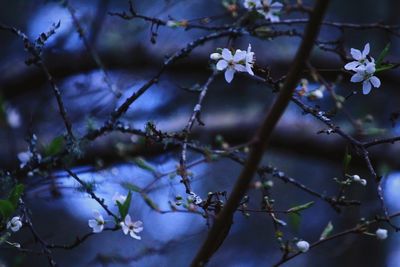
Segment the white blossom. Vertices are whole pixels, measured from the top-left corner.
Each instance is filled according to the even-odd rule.
[[[248,47],[246,55],[246,59],[245,63],[246,67],[246,71],[251,75],[254,76],[254,73],[252,69],[255,61],[254,52],[251,51],[251,44],[249,44]]]
[[[349,62],[343,67],[347,70],[357,71],[359,68],[363,68],[364,67],[369,63],[374,63],[375,61],[372,57],[368,57],[368,55],[370,51],[370,46],[368,42],[364,47],[363,51],[361,51],[357,49],[351,48],[351,54],[353,58],[356,61]]]
[[[254,9],[258,9],[262,8],[262,4],[260,0],[244,0],[244,3],[243,4],[246,9],[250,10]]]
[[[279,16],[278,16],[280,12],[283,7],[283,4],[279,2],[273,2],[273,0],[264,0],[262,1],[263,9],[259,11],[265,18],[266,20],[270,20],[272,22],[279,22],[280,20]]]
[[[123,222],[120,223],[120,224],[125,235],[126,235],[129,233],[132,238],[139,240],[142,238],[138,235],[137,234],[143,231],[143,225],[142,221],[137,221],[133,222],[131,219],[130,215],[126,215],[126,216]]]
[[[386,229],[378,228],[376,231],[376,235],[379,240],[383,240],[387,238],[388,236],[388,231]]]
[[[363,94],[368,94],[371,90],[372,86],[376,88],[380,88],[381,82],[378,77],[374,76],[375,71],[376,71],[375,67],[375,63],[370,62],[364,67],[359,67],[356,71],[356,72],[351,78],[351,82],[355,83],[358,82],[362,82],[363,84]]]
[[[245,60],[246,56],[246,52],[245,51],[237,50],[234,55],[233,55],[231,51],[226,48],[225,47],[222,51],[222,58],[218,61],[216,66],[217,70],[221,71],[225,70],[225,80],[229,83],[233,80],[235,72],[237,71],[241,72],[245,72],[246,70],[245,66],[241,63],[241,62]]]
[[[308,251],[310,247],[310,244],[306,241],[302,241],[304,240],[297,242],[296,245],[299,250],[300,251],[304,253]]]
[[[11,231],[15,232],[19,231],[22,226],[22,222],[20,217],[18,216],[16,216],[12,218],[7,224],[7,229],[11,230]]]
[[[93,211],[94,217],[94,219],[92,219],[88,220],[88,224],[91,229],[92,227],[93,233],[98,233],[102,232],[104,228],[105,222],[102,215],[101,215],[99,211],[95,210]]]
[[[19,152],[17,156],[20,162],[20,168],[21,168],[25,167],[28,162],[29,162],[33,155],[30,151],[26,151],[24,152]]]
[[[123,204],[125,201],[127,197],[128,196],[123,195],[118,192],[115,192],[115,193],[112,198],[112,202],[115,203],[118,201],[119,203]]]
[[[225,71],[225,79],[229,84],[233,80],[235,72],[247,72],[251,75],[255,75],[252,69],[255,59],[254,54],[251,50],[251,45],[249,44],[247,51],[243,51],[238,48],[233,55],[230,49],[224,48],[221,53],[212,53],[209,57],[213,60],[218,60],[216,66],[217,70],[221,71]]]

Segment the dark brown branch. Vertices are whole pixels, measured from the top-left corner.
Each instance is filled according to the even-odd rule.
[[[274,128],[290,101],[292,94],[295,89],[300,78],[301,72],[311,52],[315,40],[319,32],[320,25],[329,2],[328,0],[318,0],[311,15],[309,24],[307,26],[303,40],[282,88],[276,101],[272,107],[254,139],[249,157],[243,170],[237,181],[227,202],[221,212],[217,217],[207,236],[207,237],[191,264],[192,267],[204,266],[223,242],[229,232],[232,223],[233,215],[247,190],[248,186],[257,170],[259,164]]]

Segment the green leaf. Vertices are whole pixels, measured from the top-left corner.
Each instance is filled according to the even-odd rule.
[[[346,148],[346,150],[343,162],[344,169],[344,173],[347,173],[352,157],[348,152],[348,148]]]
[[[388,130],[384,128],[372,127],[370,127],[366,129],[365,132],[368,135],[379,135],[383,134]]]
[[[57,136],[59,137],[55,137],[44,149],[44,154],[47,156],[53,156],[57,154],[63,150],[64,144],[65,141],[63,136]]]
[[[120,185],[128,190],[136,192],[141,192],[142,190],[141,188],[136,185],[133,184],[128,182],[125,182]]]
[[[203,88],[200,84],[197,83],[189,87],[180,87],[183,89],[190,92],[200,92],[204,89]]]
[[[123,202],[125,203],[121,203],[118,201],[116,201],[116,203],[118,207],[121,218],[124,219],[126,216],[128,214],[131,202],[132,194],[130,190],[125,201]]]
[[[15,210],[15,209],[12,203],[8,200],[0,200],[0,213],[2,217],[3,221],[9,220],[7,219],[12,215]]]
[[[147,205],[152,209],[157,211],[161,211],[160,210],[157,204],[152,201],[148,196],[148,195],[144,193],[140,194],[142,195],[142,197]]]
[[[297,213],[291,213],[288,215],[289,219],[289,224],[294,231],[297,232],[298,232],[300,227],[301,221],[301,215]]]
[[[384,64],[386,65],[382,65],[378,67],[377,67],[375,72],[378,73],[376,72],[380,72],[394,68],[396,66],[393,64]]]
[[[22,184],[17,184],[13,189],[10,194],[9,198],[8,199],[12,204],[15,210],[17,208],[18,204],[18,202],[24,190],[24,185]]]
[[[314,203],[313,201],[300,205],[296,206],[289,209],[288,210],[289,213],[297,213],[303,210],[310,208]]]
[[[0,235],[0,245],[1,245],[6,242],[11,235],[11,233],[9,232],[4,233],[1,237]]]
[[[134,163],[139,167],[143,169],[151,172],[155,174],[157,173],[157,172],[154,167],[143,158],[141,157],[136,157],[132,159],[133,163]]]
[[[387,55],[389,51],[390,47],[390,43],[388,43],[382,51],[378,57],[378,58],[376,62],[377,69],[379,69],[381,66],[381,64],[384,59]]]
[[[261,27],[257,27],[254,31],[256,36],[260,38],[265,39],[271,38],[273,30],[270,27],[266,26],[259,26]]]
[[[320,237],[320,240],[326,239],[332,232],[333,230],[333,226],[330,220],[329,222],[323,231]]]

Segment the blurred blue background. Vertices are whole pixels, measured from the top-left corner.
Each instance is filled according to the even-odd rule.
[[[124,93],[120,100],[110,92],[101,71],[91,58],[74,27],[69,11],[56,1],[0,1],[0,22],[20,28],[32,39],[49,29],[51,24],[60,21],[61,25],[56,34],[47,42],[44,57],[62,92],[66,106],[78,135],[85,134],[89,125],[100,126],[109,113],[157,72],[165,57],[184,47],[189,42],[208,33],[201,30],[188,30],[159,27],[155,45],[150,42],[150,24],[141,20],[128,21],[108,15],[108,11],[128,11],[127,2],[102,0],[70,1],[86,34],[102,61],[113,83]],[[95,235],[73,250],[53,250],[54,257],[61,266],[187,266],[207,233],[206,220],[199,215],[184,213],[161,214],[151,209],[139,193],[134,193],[130,213],[134,220],[142,220],[145,226],[141,241],[134,240],[120,231]],[[39,69],[23,64],[27,56],[19,39],[6,32],[0,32],[0,95],[3,107],[17,111],[21,120],[17,127],[10,125],[6,117],[0,118],[0,168],[11,170],[19,165],[17,153],[27,150],[26,138],[29,128],[34,131],[43,146],[64,132],[52,91]],[[325,126],[309,116],[304,116],[295,105],[290,105],[275,131],[270,150],[263,159],[263,165],[271,164],[313,189],[328,195],[335,195],[339,188],[332,178],[340,176],[346,145],[338,136],[317,134]],[[139,137],[111,133],[88,146],[85,156],[77,163],[75,171],[87,182],[95,182],[96,193],[116,210],[110,200],[116,191],[127,195],[126,183],[144,187],[154,181],[154,175],[135,164],[135,158],[141,156],[160,174],[174,173],[179,160],[179,150],[164,151],[147,147]],[[218,39],[199,47],[189,56],[170,68],[160,81],[135,102],[124,117],[124,121],[136,128],[144,129],[147,122],[152,120],[162,131],[180,131],[185,125],[197,100],[198,94],[181,89],[204,83],[211,72],[208,57],[216,48],[227,46],[227,39]],[[207,126],[194,128],[193,138],[217,147],[216,136],[220,134],[231,147],[249,140],[274,96],[269,88],[243,75],[237,75],[229,86],[220,75],[210,89],[203,107],[202,119]],[[27,177],[23,182],[27,184],[26,202],[32,213],[33,221],[41,235],[52,243],[72,243],[76,237],[91,231],[86,222],[91,218],[93,209],[101,209],[96,202],[80,190],[78,184],[61,171],[56,170],[47,176]],[[289,224],[284,230],[286,238],[297,237],[311,242],[317,240],[330,220],[336,232],[354,226],[361,217],[369,218],[380,212],[375,186],[360,158],[351,165],[351,172],[368,179],[368,187],[351,186],[348,198],[359,199],[363,204],[359,207],[351,207],[338,214],[326,203],[272,177],[274,185],[271,191],[278,209],[285,209],[314,200],[314,206],[302,213],[300,225]],[[280,259],[279,245],[274,238],[274,229],[269,216],[255,212],[248,218],[237,212],[229,237],[208,266],[269,266]],[[324,244],[289,262],[284,266],[400,266],[399,237],[393,232],[389,232],[389,239],[381,242],[370,236],[352,235]],[[357,133],[344,114],[338,114],[334,119],[344,130],[365,140],[400,134],[399,124],[393,126],[390,119],[391,113],[400,111],[399,70],[393,70],[382,75],[383,86],[367,96],[358,95],[346,101],[346,108],[365,129],[363,134]],[[134,1],[138,13],[165,19],[189,19],[217,16],[210,23],[219,25],[233,21],[219,1],[187,0]],[[399,24],[400,1],[348,1],[332,1],[326,20],[343,22],[362,23],[381,21],[391,24]],[[259,68],[271,68],[273,77],[279,78],[289,67],[300,40],[286,37],[264,40],[246,36],[238,38],[233,47],[244,49],[251,42]],[[192,168],[194,191],[204,199],[210,191],[229,191],[242,167],[226,158],[215,162],[199,164]],[[400,211],[400,145],[394,144],[370,149],[373,162],[385,179],[384,192],[391,212]],[[371,54],[377,56],[389,41],[392,45],[388,60],[399,61],[400,39],[378,30],[358,31],[348,30],[344,35],[347,52],[351,47],[362,48],[367,41],[372,45]],[[148,196],[162,210],[168,210],[177,195],[185,195],[179,176],[166,175],[154,182]],[[0,262],[7,266],[47,266],[45,257],[1,249]],[[344,65],[336,55],[315,49],[312,60],[315,67],[339,69]],[[331,81],[343,79],[335,90],[345,96],[358,85],[348,83],[349,77],[338,72],[326,74]],[[33,247],[33,240],[26,228],[12,236],[13,241]],[[260,190],[249,189],[250,207],[259,208],[262,197]],[[321,40],[334,40],[340,31],[327,27],[322,29]],[[333,100],[326,98],[308,104],[330,109]],[[189,152],[189,162],[198,160],[202,155]],[[298,13],[284,18],[304,17]],[[284,214],[281,219],[290,222]],[[311,5],[314,1],[302,1]]]

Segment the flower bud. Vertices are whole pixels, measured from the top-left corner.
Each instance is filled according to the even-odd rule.
[[[308,242],[306,241],[300,241],[296,243],[296,245],[299,250],[300,251],[304,253],[308,251],[310,246]]]
[[[213,53],[210,55],[210,59],[214,60],[218,60],[222,58],[222,55],[219,53]]]
[[[388,231],[385,229],[380,228],[376,230],[376,235],[377,239],[382,240],[386,239],[388,236]]]

